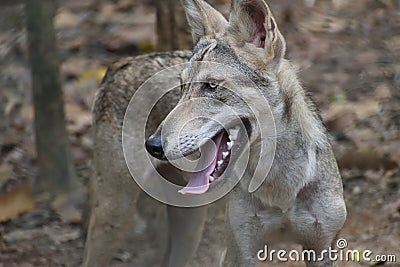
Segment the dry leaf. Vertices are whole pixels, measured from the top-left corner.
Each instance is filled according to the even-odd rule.
[[[87,201],[87,197],[84,190],[79,190],[75,192],[68,195],[63,195],[59,196],[53,201],[52,206],[56,212],[60,215],[61,220],[65,223],[82,223],[83,209]]]
[[[359,120],[363,120],[368,118],[373,115],[379,113],[379,102],[374,100],[365,100],[367,101],[353,102],[335,102],[330,105],[329,109],[323,112],[324,121],[328,121],[333,119],[336,117],[342,116],[347,113],[352,113],[356,114],[356,115]]]
[[[85,110],[81,107],[80,106],[75,104],[67,103],[65,106],[67,121],[69,122],[67,126],[67,129],[69,133],[75,133],[73,134],[80,133],[85,130],[91,125],[92,121],[92,115],[90,111]]]
[[[386,84],[381,84],[377,86],[375,90],[375,97],[377,100],[381,100],[390,98],[392,97],[391,88]]]
[[[92,70],[97,68],[100,64],[99,60],[95,60],[83,57],[70,57],[65,61],[63,62],[61,67],[61,71],[65,76],[70,77],[74,77],[74,78],[78,77],[82,75],[88,70]]]
[[[13,167],[11,164],[7,163],[4,163],[0,165],[0,189],[8,182],[11,177],[13,171]]]
[[[66,9],[61,9],[57,15],[56,15],[54,24],[56,29],[60,30],[61,29],[69,28],[73,28],[78,26],[80,22],[78,16],[77,16],[68,10]]]
[[[346,133],[346,130],[356,127],[355,126],[356,117],[355,113],[351,112],[344,112],[343,114],[339,114],[337,115],[333,118],[325,122],[328,129],[330,132],[341,133]]]
[[[32,105],[24,105],[20,110],[20,119],[25,123],[29,122],[33,122],[34,116],[34,111]]]
[[[378,170],[382,169],[386,171],[396,169],[398,165],[395,160],[394,160],[388,155],[386,155],[382,149],[378,147],[367,146],[365,147],[361,147],[357,149],[348,152],[338,159],[338,164],[341,169],[348,169],[357,168],[363,170],[370,170],[368,169]]]
[[[24,181],[17,186],[13,189],[9,191],[0,193],[0,222],[8,221],[14,218],[23,213],[33,210],[35,203],[35,198],[31,188],[28,182]]]
[[[101,82],[106,74],[107,70],[107,67],[98,67],[100,68],[91,69],[87,71],[86,71],[77,78],[77,82],[79,83],[84,82],[88,80],[95,80],[99,83]]]

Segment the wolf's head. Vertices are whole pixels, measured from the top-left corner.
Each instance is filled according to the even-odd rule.
[[[261,116],[268,116],[263,109],[269,104],[272,114],[282,109],[282,98],[277,77],[286,49],[285,43],[269,8],[264,0],[232,0],[229,22],[220,13],[203,0],[183,0],[184,6],[195,44],[192,58],[181,74],[181,99],[175,108],[160,125],[158,129],[146,142],[146,148],[155,158],[173,160],[196,154],[201,150],[201,156],[188,184],[181,192],[187,194],[200,194],[206,192],[212,182],[223,178],[228,164],[237,158],[245,146],[245,142],[253,145],[260,140],[260,128],[257,124],[257,119]]]

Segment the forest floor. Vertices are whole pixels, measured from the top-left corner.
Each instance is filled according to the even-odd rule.
[[[309,1],[269,0],[288,45],[288,56],[299,68],[299,74],[304,85],[320,108],[322,117],[332,136],[332,143],[342,174],[348,213],[348,218],[340,237],[347,240],[349,249],[370,250],[377,254],[397,255],[397,263],[383,262],[368,263],[360,261],[341,263],[340,266],[400,266],[400,9],[398,0],[325,0]],[[82,187],[66,199],[50,200],[47,192],[33,193],[32,186],[37,173],[37,164],[32,121],[33,117],[30,88],[31,80],[28,62],[24,14],[22,6],[0,6],[0,223],[0,267],[57,266],[79,266],[82,259],[85,230],[85,208],[87,200],[87,183],[93,146],[91,131],[91,110],[93,97],[108,65],[118,58],[135,55],[154,50],[156,40],[155,29],[156,12],[151,0],[62,0],[55,21],[59,41],[62,77],[64,85],[68,131],[74,159]],[[128,245],[123,247],[115,257],[113,266],[157,266],[162,252],[161,240],[165,240],[165,223],[141,216],[139,208],[136,226],[129,236]],[[208,219],[201,243],[195,258],[190,266],[216,266],[223,247],[224,212],[221,204],[210,206]],[[143,202],[158,207],[161,218],[165,216],[163,209],[152,200],[142,196]],[[221,0],[213,2],[226,14],[230,6]],[[304,266],[299,263],[274,263],[269,266]]]

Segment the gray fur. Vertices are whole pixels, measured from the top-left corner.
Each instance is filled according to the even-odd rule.
[[[308,99],[297,78],[296,70],[284,57],[286,46],[268,6],[264,0],[233,0],[230,21],[226,23],[221,14],[202,0],[184,0],[187,17],[194,20],[191,24],[196,45],[187,68],[175,77],[182,80],[184,87],[181,97],[174,95],[167,99],[150,119],[148,133],[163,131],[163,146],[165,154],[170,158],[175,158],[195,152],[201,139],[212,138],[220,129],[218,125],[199,120],[185,126],[189,115],[211,114],[230,124],[229,114],[224,114],[219,107],[214,105],[211,99],[216,99],[234,108],[237,113],[246,117],[250,123],[250,161],[244,177],[229,195],[227,219],[227,251],[221,262],[222,266],[255,267],[257,251],[277,240],[287,240],[300,244],[306,249],[313,249],[319,253],[332,245],[346,218],[346,211],[340,174],[324,127],[312,102]],[[134,59],[134,68],[129,67],[132,73],[121,71],[108,75],[97,98],[94,110],[95,116],[95,171],[92,184],[92,212],[85,251],[85,266],[106,266],[121,235],[131,222],[126,215],[133,212],[138,188],[128,185],[129,176],[123,158],[120,140],[114,138],[120,135],[123,115],[130,98],[139,85],[158,70],[189,59],[188,54],[178,53],[152,55]],[[260,151],[261,141],[255,119],[243,101],[228,91],[220,89],[213,92],[205,92],[202,84],[192,82],[200,80],[211,82],[216,80],[244,92],[248,99],[257,103],[258,99],[252,84],[247,84],[248,78],[254,82],[268,101],[276,127],[276,152],[272,167],[264,183],[253,193],[249,193],[249,184],[255,169]],[[187,216],[172,211],[169,218],[171,225],[170,245],[163,266],[174,267],[185,266],[197,247],[204,221],[205,209],[186,209]],[[242,75],[230,76],[198,64],[200,62],[217,62],[238,69]],[[188,106],[186,112],[173,112],[177,102],[183,103],[206,95],[211,101],[200,106]],[[261,22],[266,31],[265,36],[253,28],[259,26],[260,21],[252,21],[254,10],[261,10],[265,20]],[[189,226],[198,230],[191,238],[176,232]],[[307,267],[334,266],[333,262],[326,259],[322,262],[308,262]],[[169,119],[175,127],[163,129],[163,120],[172,109]],[[181,135],[186,139],[174,138],[176,129],[182,129]],[[104,242],[110,242],[111,246],[104,247]]]

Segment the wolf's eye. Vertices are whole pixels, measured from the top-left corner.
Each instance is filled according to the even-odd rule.
[[[208,87],[212,89],[216,89],[219,85],[217,83],[213,82],[209,82],[207,85]]]

